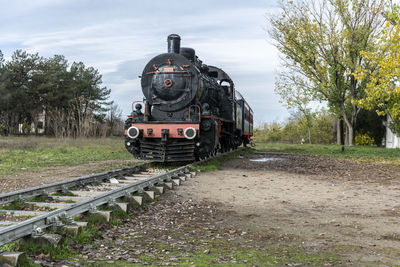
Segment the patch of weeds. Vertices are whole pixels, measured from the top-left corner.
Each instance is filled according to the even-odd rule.
[[[125,219],[129,217],[130,216],[117,205],[113,206],[107,205],[102,205],[98,207],[99,210],[104,211],[112,211],[109,224],[112,226],[117,226],[122,224],[122,223],[121,219]]]
[[[214,159],[206,162],[199,164],[201,165],[194,166],[189,169],[192,171],[214,171],[218,170],[219,165],[220,167],[221,162],[220,160]]]
[[[7,210],[27,210],[40,211],[44,211],[53,210],[46,206],[40,207],[33,204],[27,204],[20,200],[14,200],[14,201],[6,205],[0,206],[0,209]]]
[[[88,224],[93,225],[99,225],[106,224],[107,222],[105,217],[101,215],[96,213],[91,213],[93,214],[89,214],[87,218]]]
[[[25,203],[20,200],[14,200],[13,202],[9,203],[6,205],[0,206],[0,209],[7,210],[22,210],[27,208],[27,206],[31,206],[33,205],[29,205],[23,204]]]
[[[0,206],[0,209],[7,210],[33,210],[37,211],[44,210],[50,210],[50,208],[46,207],[39,207],[33,204],[27,204],[20,200],[14,200],[14,201],[6,205]]]
[[[269,246],[258,249],[249,249],[235,243],[223,242],[211,243],[208,247],[203,247],[197,252],[191,253],[186,257],[179,257],[178,255],[179,261],[178,266],[186,266],[189,264],[193,264],[197,266],[205,266],[223,264],[230,266],[234,264],[243,264],[247,266],[259,265],[264,266],[306,265],[307,266],[322,266],[325,264],[338,264],[342,261],[333,255],[326,253],[309,253],[297,246]]]
[[[40,249],[40,247],[33,239],[29,238],[26,238],[18,242],[17,243],[16,250],[25,252],[26,253],[29,255],[37,255]]]
[[[15,251],[18,246],[17,242],[13,242],[6,244],[2,246],[0,246],[0,251]]]
[[[119,208],[115,208],[111,214],[110,222],[109,222],[111,226],[118,226],[122,224],[122,220],[120,219],[125,219],[129,217],[129,215],[121,209]]]
[[[138,203],[131,203],[128,208],[128,209],[137,210],[138,210],[142,208],[142,206],[137,204]]]
[[[18,266],[29,267],[39,267],[43,265],[36,264],[26,257],[27,256],[21,255],[19,259],[18,260]]]
[[[101,237],[101,232],[99,232],[97,228],[92,225],[88,225],[87,227],[80,229],[79,233],[77,235],[69,237],[77,244],[81,244],[81,245],[85,244],[89,244],[93,243],[94,240]]]
[[[47,254],[53,259],[66,259],[70,258],[75,257],[79,255],[79,251],[74,250],[71,246],[71,244],[92,244],[95,239],[101,237],[101,234],[95,225],[89,225],[85,228],[80,230],[77,235],[66,235],[62,240],[57,246],[47,245],[42,248],[31,238],[27,238],[22,241],[16,242],[16,244],[9,245],[15,251],[22,251],[29,255],[38,255],[42,253]]]
[[[48,198],[50,197],[48,197],[44,195],[40,195],[33,197],[25,200],[28,202],[44,202],[50,199]]]
[[[62,242],[62,243],[56,246],[48,245],[46,245],[43,249],[43,254],[50,254],[50,257],[53,259],[64,259],[72,257],[76,255],[77,253],[72,250],[69,244],[69,238],[65,238]]]

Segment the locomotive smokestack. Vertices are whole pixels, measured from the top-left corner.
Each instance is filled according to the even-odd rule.
[[[180,41],[181,39],[179,35],[175,34],[170,34],[172,35],[169,35],[167,40],[168,42],[168,53],[175,53],[179,54],[180,52]]]

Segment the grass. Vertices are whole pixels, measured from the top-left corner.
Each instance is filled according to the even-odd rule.
[[[47,211],[54,210],[50,208],[45,206],[41,207],[37,206],[33,204],[25,203],[23,201],[19,200],[14,200],[14,201],[9,203],[5,205],[0,206],[0,209],[5,210],[23,210],[42,211]]]
[[[28,205],[24,204],[21,200],[14,200],[13,202],[9,203],[6,205],[0,206],[0,209],[7,210],[22,210],[26,208],[32,208],[33,205]]]
[[[156,245],[159,251],[163,248],[169,251],[168,255],[162,252],[154,257],[150,257],[147,255],[140,255],[139,258],[148,263],[171,262],[175,266],[288,266],[295,266],[299,265],[304,266],[322,266],[325,264],[338,264],[342,263],[335,253],[327,252],[321,252],[311,253],[306,251],[299,246],[277,245],[266,245],[256,249],[241,245],[237,243],[224,240],[213,240],[206,245],[201,245],[196,250],[184,253],[185,251],[177,250],[165,243],[159,243]],[[136,264],[130,264],[122,261],[109,263],[103,261],[90,264],[88,266],[143,266]],[[157,266],[157,264],[150,264],[150,266]]]
[[[26,199],[27,202],[45,202],[50,199],[48,198],[50,197],[48,197],[44,195],[40,195],[30,198]]]
[[[261,151],[285,153],[292,153],[312,155],[325,156],[337,159],[358,160],[393,164],[400,165],[400,149],[389,149],[367,146],[361,146],[345,147],[344,151],[341,150],[341,146],[335,145],[330,145],[288,144],[264,143],[256,143],[256,151]]]
[[[0,175],[14,174],[20,172],[37,170],[50,167],[61,166],[70,166],[88,163],[90,162],[112,160],[132,160],[133,158],[131,154],[127,152],[124,146],[124,141],[123,137],[103,138],[60,139],[45,137],[0,137]]]

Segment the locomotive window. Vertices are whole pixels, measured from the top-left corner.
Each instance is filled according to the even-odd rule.
[[[218,72],[216,71],[212,71],[208,72],[208,74],[209,76],[214,78],[218,78]]]
[[[231,96],[232,95],[231,88],[231,84],[229,82],[225,81],[224,80],[221,84],[221,86],[225,91],[228,96]]]

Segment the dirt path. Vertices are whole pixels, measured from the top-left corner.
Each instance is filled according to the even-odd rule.
[[[362,262],[377,263],[391,263],[400,264],[400,172],[395,168],[384,168],[371,164],[334,161],[326,161],[319,158],[290,155],[264,154],[253,154],[248,156],[253,159],[266,158],[267,162],[250,162],[248,158],[231,160],[222,165],[222,171],[201,173],[198,177],[178,189],[177,193],[184,199],[190,198],[197,202],[219,203],[220,210],[231,214],[230,224],[251,230],[267,230],[297,236],[308,249],[322,248],[334,251],[353,261],[361,259]],[[340,170],[344,170],[349,175],[343,175]],[[347,163],[347,169],[341,167]]]

